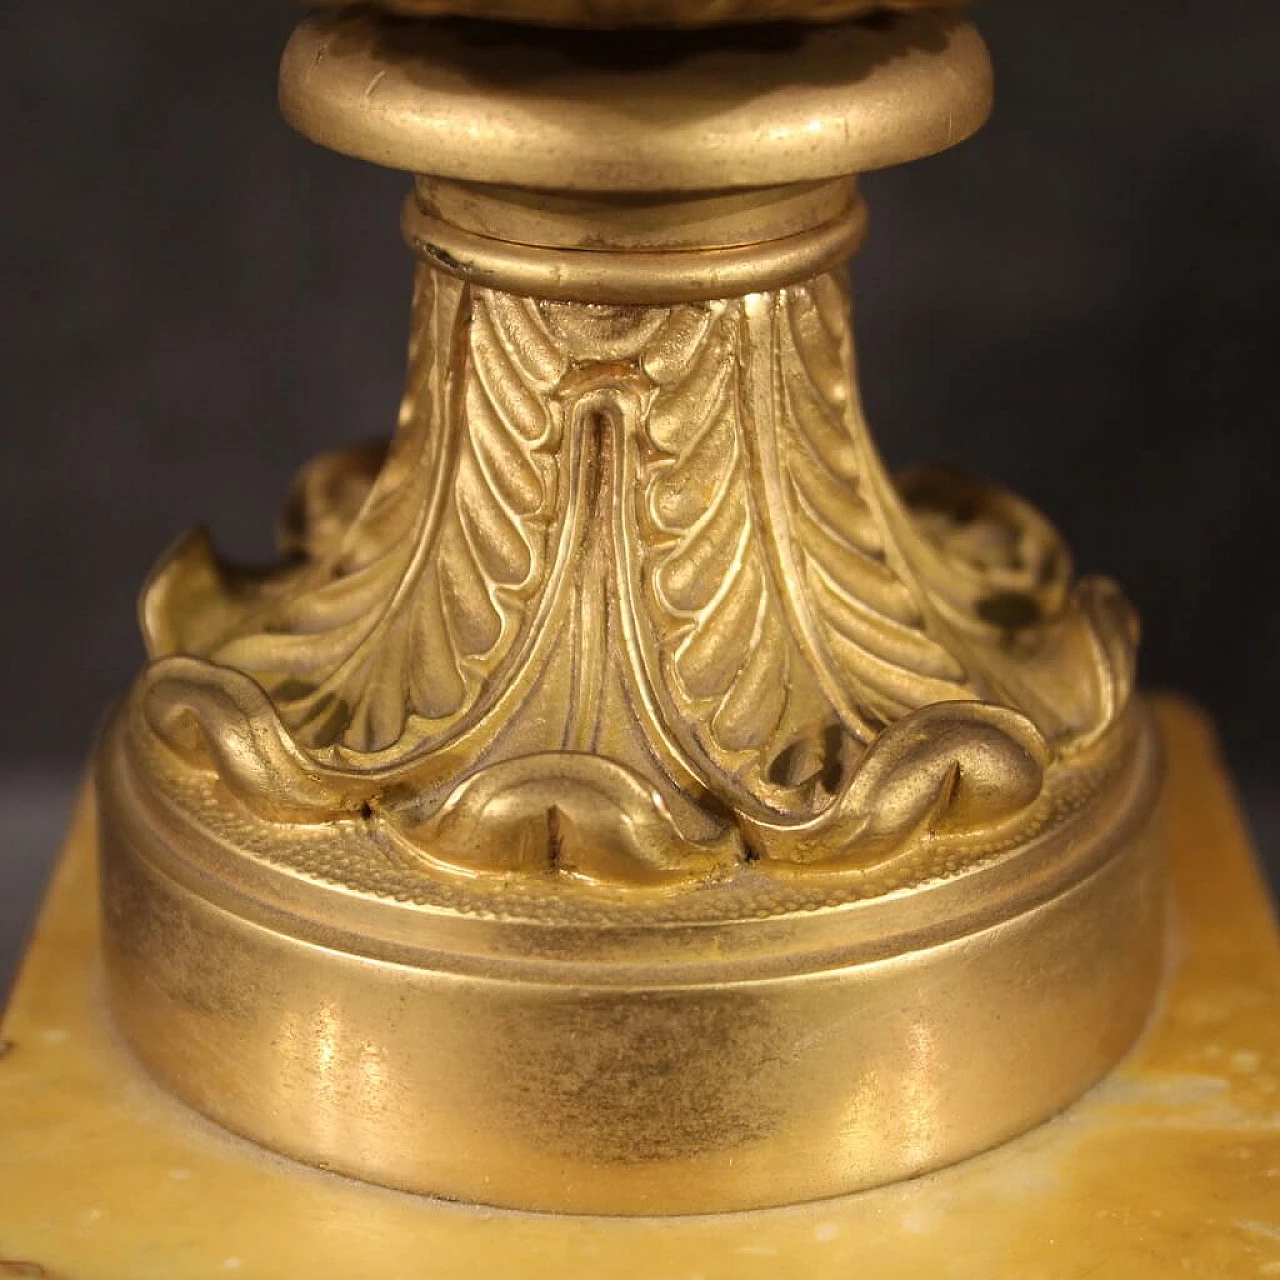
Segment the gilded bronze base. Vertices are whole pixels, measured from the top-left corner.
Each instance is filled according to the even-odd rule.
[[[199,533],[179,541],[150,578],[140,608],[150,660],[114,721],[99,759],[107,990],[118,1024],[150,1071],[181,1099],[268,1148],[389,1186],[503,1207],[612,1215],[748,1210],[847,1193],[936,1168],[1020,1133],[1073,1101],[1133,1044],[1159,986],[1164,895],[1158,742],[1135,686],[1137,621],[1116,585],[1073,573],[1069,552],[1045,519],[1011,494],[942,472],[887,475],[860,404],[844,265],[868,227],[857,175],[953,146],[980,126],[991,105],[991,69],[979,34],[952,9],[914,7],[853,19],[848,4],[715,2],[704,17],[847,15],[840,23],[715,33],[565,33],[394,17],[363,7],[307,17],[284,54],[280,98],[287,118],[313,141],[414,175],[401,225],[416,262],[405,395],[392,439],[318,459],[304,470],[285,510],[279,568],[251,573],[223,563]],[[675,5],[568,2],[555,14],[663,21]]]
[[[1173,1276],[1254,1280],[1280,1273],[1280,1019],[1280,934],[1210,732],[1199,714],[1165,699],[1156,705],[1169,752],[1168,797],[1172,891],[1169,979],[1151,1026],[1113,1075],[1059,1118],[986,1154],[925,1177],[844,1198],[784,1210],[651,1221],[496,1212],[391,1192],[271,1155],[205,1121],[153,1085],[114,1032],[103,1000],[93,805],[81,806],[0,1032],[0,1276],[135,1280],[147,1273],[175,1280],[353,1280],[470,1280],[491,1276],[522,1280],[644,1280],[701,1275],[718,1280],[847,1280],[852,1275],[897,1280],[943,1275],[953,1280],[1168,1280]]]
[[[627,892],[578,895],[569,909],[554,883],[435,885],[390,860],[361,819],[300,831],[283,843],[271,825],[225,809],[215,785],[162,797],[121,758],[122,725],[108,737],[100,779],[107,984],[117,1025],[168,1089],[230,1129],[316,1165],[411,1191],[505,1207],[600,1214],[695,1213],[755,1208],[843,1194],[948,1164],[1020,1132],[1066,1106],[1121,1058],[1144,1023],[1162,966],[1163,834],[1158,821],[1159,746],[1144,708],[1133,715],[1134,749],[1084,806],[1060,814],[1038,835],[951,878],[926,865],[887,891],[883,878],[780,879],[760,872],[702,892],[636,902]]]

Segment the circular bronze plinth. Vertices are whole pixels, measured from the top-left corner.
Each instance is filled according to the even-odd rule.
[[[646,194],[774,188],[867,172],[942,151],[977,132],[992,108],[992,72],[986,48],[976,30],[952,11],[900,13],[878,23],[785,29],[746,42],[671,32],[649,56],[640,56],[635,35],[578,33],[574,38],[482,24],[397,23],[380,14],[358,11],[314,14],[299,25],[286,48],[280,72],[280,101],[285,118],[306,137],[334,151],[415,174],[543,191]]]
[[[601,889],[566,895],[553,884],[430,879],[388,857],[363,819],[290,829],[288,837],[228,799],[215,780],[166,773],[159,756],[140,769],[123,721],[107,736],[99,780],[108,989],[117,1023],[152,1073],[173,1093],[235,1132],[313,1164],[415,1192],[526,1209],[612,1214],[722,1212],[832,1196],[933,1169],[995,1144],[1056,1113],[1103,1075],[1133,1043],[1149,1010],[1161,968],[1163,887],[1158,820],[1158,743],[1143,709],[1132,711],[1133,748],[1075,809],[1068,805],[1032,840],[962,870],[859,898],[874,886],[846,878],[799,882],[750,871],[721,884],[656,900]]]

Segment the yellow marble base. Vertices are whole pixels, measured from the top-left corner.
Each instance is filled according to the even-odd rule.
[[[1169,747],[1175,899],[1172,974],[1162,1009],[1135,1053],[1113,1076],[1062,1117],[1001,1149],[928,1177],[837,1201],[751,1214],[655,1221],[558,1218],[477,1209],[380,1190],[276,1158],[219,1131],[158,1091],[136,1066],[103,1020],[98,969],[92,806],[82,802],[0,1035],[0,1275],[85,1280],[181,1280],[232,1276],[270,1280],[779,1280],[1167,1280],[1174,1277],[1280,1277],[1280,945],[1272,912],[1207,724],[1187,706],[1165,699],[1159,709]]]

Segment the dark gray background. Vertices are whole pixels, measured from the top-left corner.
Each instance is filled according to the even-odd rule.
[[[262,0],[7,0],[0,91],[6,181],[0,199],[3,424],[0,511],[7,553],[0,660],[0,985],[37,898],[73,783],[106,702],[124,688],[140,658],[132,605],[138,583],[163,545],[199,518],[231,557],[265,558],[276,506],[294,470],[310,453],[390,428],[401,371],[410,272],[396,229],[404,178],[326,154],[291,135],[274,108],[275,62],[297,12]],[[1280,287],[1280,7],[1271,0],[992,0],[978,13],[999,69],[998,114],[979,139],[946,156],[869,180],[874,233],[856,268],[864,391],[880,438],[893,463],[936,457],[986,474],[1031,497],[1065,529],[1082,566],[1123,580],[1144,615],[1146,680],[1186,690],[1213,709],[1263,845],[1280,830],[1275,723],[1278,651],[1277,298]]]

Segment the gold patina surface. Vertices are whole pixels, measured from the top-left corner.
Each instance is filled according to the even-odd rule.
[[[206,1123],[153,1086],[116,1039],[105,1018],[98,965],[99,930],[92,807],[82,803],[0,1036],[0,1276],[111,1280],[219,1278],[449,1280],[501,1275],[519,1280],[640,1280],[698,1276],[720,1280],[948,1278],[952,1280],[1167,1280],[1175,1275],[1230,1280],[1280,1275],[1280,950],[1275,921],[1208,726],[1186,705],[1165,699],[1158,709],[1168,747],[1173,896],[1170,978],[1160,1007],[1140,1046],[1109,1079],[1061,1117],[1012,1143],[949,1170],[859,1195],[785,1210],[664,1220],[555,1217],[475,1209],[377,1189],[268,1155]]]
[[[947,148],[976,130],[991,107],[991,67],[977,30],[942,8],[829,26],[645,37],[409,22],[366,9],[305,19],[284,53],[280,97],[288,120],[317,143],[413,174],[401,225],[416,262],[405,394],[390,441],[316,459],[286,503],[279,569],[244,573],[194,533],[164,557],[142,594],[149,662],[104,738],[98,773],[106,988],[120,1033],[172,1095],[268,1149],[393,1188],[519,1210],[634,1215],[750,1210],[850,1193],[948,1165],[1033,1127],[1093,1086],[1134,1044],[1160,984],[1165,894],[1158,742],[1134,683],[1138,623],[1115,583],[1074,573],[1068,548],[1029,504],[991,486],[938,471],[889,476],[861,405],[844,265],[867,225],[858,175]]]
[[[746,35],[552,33],[512,27],[398,22],[358,9],[314,14],[301,23],[287,45],[280,72],[280,104],[287,120],[312,140],[347,155],[418,174],[532,189],[539,193],[568,191],[646,195],[641,215],[652,233],[669,224],[657,195],[766,188],[862,173],[941,152],[974,134],[989,114],[993,90],[990,60],[977,30],[952,9],[903,13],[872,25],[798,26]],[[657,47],[636,53],[636,42],[648,39]],[[527,219],[513,238],[526,241]]]

